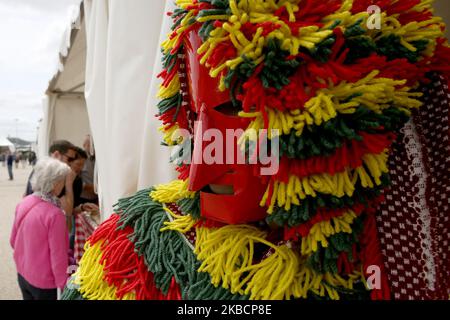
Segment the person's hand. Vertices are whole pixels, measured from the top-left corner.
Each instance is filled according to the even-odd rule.
[[[82,206],[83,211],[93,212],[97,212],[99,211],[99,207],[96,204],[92,203],[84,203]]]

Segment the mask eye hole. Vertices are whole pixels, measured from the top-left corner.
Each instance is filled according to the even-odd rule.
[[[228,116],[238,116],[238,114],[241,110],[242,112],[241,104],[235,105],[230,101],[216,107],[215,110],[216,111]]]

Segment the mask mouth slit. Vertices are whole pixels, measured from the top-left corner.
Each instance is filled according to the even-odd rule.
[[[218,112],[219,112],[224,115],[228,116],[232,116],[237,117],[239,112],[242,111],[240,104],[236,105],[232,105],[234,104],[230,101],[220,105],[213,109]]]
[[[215,194],[222,195],[234,195],[234,189],[233,185],[225,185],[213,184],[209,184],[209,185],[202,189],[202,192]]]

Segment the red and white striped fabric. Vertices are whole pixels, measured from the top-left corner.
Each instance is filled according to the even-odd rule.
[[[75,235],[74,252],[74,256],[77,266],[84,252],[84,246],[87,240],[97,227],[98,225],[91,217],[88,213],[83,212],[75,216]]]

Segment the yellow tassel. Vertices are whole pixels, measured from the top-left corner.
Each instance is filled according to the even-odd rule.
[[[102,252],[101,247],[104,241],[100,241],[91,246],[88,241],[85,246],[85,250],[78,269],[74,276],[74,284],[79,285],[79,291],[83,297],[83,298],[91,300],[117,300],[116,293],[117,289],[114,285],[110,285],[104,280],[104,271],[103,269],[106,262],[100,265],[100,260],[102,256]],[[123,296],[123,300],[135,300],[135,293],[131,292]]]
[[[176,140],[174,134],[176,133],[179,128],[178,124],[173,124],[175,125],[168,125],[164,126],[164,125],[158,128],[159,131],[163,132],[163,140],[168,146],[172,146],[181,144],[183,141],[183,137],[179,135],[177,139]]]
[[[319,242],[323,247],[328,247],[328,243],[327,238],[333,235],[341,232],[350,233],[352,232],[351,225],[356,217],[357,217],[354,211],[350,210],[338,217],[333,217],[331,220],[319,222],[313,225],[308,235],[302,238],[301,249],[301,255],[309,255],[317,251]]]
[[[164,205],[163,207],[166,212],[173,218],[173,221],[168,221],[164,222],[165,227],[161,228],[160,231],[163,232],[167,230],[171,230],[180,232],[181,233],[185,233],[192,229],[196,222],[192,217],[191,215],[178,215],[176,214],[166,206]]]
[[[247,118],[254,118],[244,133],[240,138],[239,143],[241,144],[247,139],[254,140],[253,130],[257,131],[262,129],[277,130],[282,134],[288,135],[293,129],[297,136],[301,136],[305,127],[313,125],[320,125],[326,122],[340,114],[347,114],[354,113],[359,105],[363,105],[375,112],[380,113],[393,104],[399,109],[407,113],[412,109],[419,108],[423,103],[417,99],[423,94],[415,92],[410,92],[412,88],[404,86],[405,80],[396,80],[385,78],[375,78],[379,74],[379,70],[374,70],[364,78],[354,83],[348,83],[344,81],[336,86],[332,86],[318,91],[316,96],[305,103],[304,109],[300,110],[301,106],[297,110],[282,111],[271,109],[269,105],[266,109],[269,120],[268,128],[265,128],[263,117],[260,112],[252,112],[250,113],[240,112],[239,116]],[[269,139],[273,138],[270,133]]]
[[[208,272],[211,276],[212,283],[216,286],[221,285],[233,293],[248,294],[251,299],[283,299],[294,281],[299,267],[299,257],[286,245],[276,246],[265,240],[266,234],[255,227],[244,225],[229,225],[224,227],[216,229],[198,228],[195,252],[198,258],[202,263],[198,272]],[[254,248],[257,243],[266,245],[267,249],[272,248],[274,253],[260,262],[254,263]]]
[[[271,186],[273,184],[272,198],[267,209],[268,213],[272,215],[275,205],[289,210],[292,204],[301,205],[301,200],[305,199],[307,196],[316,197],[317,193],[333,195],[340,198],[346,195],[350,197],[353,195],[358,180],[363,188],[372,188],[376,185],[382,185],[381,176],[389,171],[387,166],[388,156],[388,150],[385,150],[379,154],[367,154],[362,157],[363,162],[365,166],[361,166],[354,169],[347,168],[345,171],[331,175],[326,173],[316,174],[301,178],[291,174],[287,183],[279,181],[275,181],[268,185],[264,194],[260,202],[260,206],[266,206]]]
[[[180,180],[174,180],[167,184],[163,184],[155,186],[155,190],[150,193],[150,197],[155,201],[162,203],[172,203],[185,198],[192,198],[195,196],[195,192],[189,191],[188,188],[189,183],[187,179],[186,181]]]
[[[336,287],[349,288],[357,278],[355,277],[346,280],[337,275],[325,275],[318,274],[307,266],[305,257],[298,256],[289,244],[277,246],[265,240],[266,234],[257,228],[245,225],[235,226],[231,225],[216,229],[197,228],[197,238],[195,252],[198,258],[202,263],[198,271],[209,273],[213,284],[229,290],[233,293],[250,295],[250,299],[265,299],[272,300],[277,299],[306,298],[309,291],[321,292],[322,295],[328,294],[331,299],[340,299],[336,290],[327,289],[327,282]],[[272,249],[274,253],[254,264],[255,244],[262,244]]]
[[[255,227],[246,225],[229,225],[224,227],[214,229],[202,228],[196,228],[197,234],[196,247],[194,252],[202,263],[197,272],[207,272],[211,277],[212,284],[229,290],[233,293],[249,295],[250,299],[265,299],[272,300],[277,299],[306,298],[309,291],[313,291],[323,296],[327,294],[331,299],[339,299],[338,292],[327,284],[336,287],[351,288],[354,282],[358,280],[359,274],[350,274],[348,280],[333,274],[318,274],[307,266],[307,256],[299,256],[295,250],[291,249],[289,244],[276,246],[265,239],[267,234]],[[255,248],[256,244],[263,245],[273,250],[272,254],[258,262],[254,262]],[[345,217],[340,220],[345,221]]]
[[[171,81],[167,87],[161,85],[158,94],[158,98],[164,99],[172,97],[180,91],[180,83],[178,74],[176,74]]]
[[[297,55],[301,47],[313,50],[316,45],[332,34],[332,30],[322,29],[316,26],[309,26],[300,28],[297,36],[293,35],[288,25],[278,17],[273,14],[276,10],[285,5],[291,22],[295,21],[295,14],[299,9],[298,4],[294,1],[282,1],[278,3],[274,1],[252,1],[247,3],[234,0],[229,2],[231,11],[231,15],[205,16],[197,19],[198,22],[204,22],[212,20],[229,20],[217,27],[211,32],[201,48],[202,52],[206,52],[210,53],[212,48],[216,46],[221,42],[230,40],[237,51],[237,58],[220,62],[220,69],[216,68],[211,73],[212,77],[216,77],[225,66],[232,70],[244,61],[242,58],[243,55],[252,60],[256,66],[264,61],[263,50],[269,40],[275,38],[280,40],[282,44],[282,48],[289,52],[293,55]],[[243,25],[248,22],[255,24],[262,22],[271,22],[279,28],[262,37],[263,32],[262,28],[252,35],[252,39],[247,39],[241,29]],[[202,65],[206,63],[207,58],[203,57],[201,61]],[[189,4],[181,2],[182,8],[186,8]],[[172,40],[172,43],[165,43],[165,48],[176,42]]]

